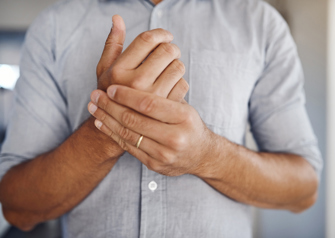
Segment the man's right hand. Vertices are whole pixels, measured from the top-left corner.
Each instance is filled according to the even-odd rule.
[[[105,47],[97,67],[98,89],[105,91],[111,84],[119,84],[152,93],[162,97],[181,102],[188,90],[188,84],[182,77],[185,72],[185,66],[179,59],[181,55],[180,49],[176,45],[171,43],[173,39],[173,35],[169,32],[163,29],[156,29],[144,32],[137,36],[124,52],[122,53],[126,32],[126,28],[123,19],[116,14],[113,18],[113,27],[106,41]]]
[[[69,211],[79,204],[101,181],[111,170],[123,151],[113,140],[95,128],[93,122],[95,118],[90,118],[57,148],[13,167],[6,174],[0,182],[0,200],[3,206],[3,214],[9,222],[23,230],[30,230],[38,223],[58,217]],[[179,49],[171,43],[172,35],[168,32],[161,29],[153,30],[142,34],[121,54],[123,44],[125,36],[125,28],[122,18],[115,16],[113,30],[107,40],[104,52],[97,68],[98,80],[98,88],[105,91],[110,84],[121,84],[156,94],[177,101],[181,101],[186,93],[189,86],[184,80],[180,80],[184,72],[184,66],[176,59],[181,56]]]

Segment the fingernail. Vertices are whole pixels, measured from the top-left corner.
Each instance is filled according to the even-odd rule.
[[[100,96],[100,93],[97,91],[93,91],[92,96],[91,94],[91,99],[94,103],[98,103],[98,100]]]
[[[97,106],[92,103],[90,103],[89,108],[89,112],[92,114],[94,114],[97,109]]]
[[[107,93],[110,98],[113,99],[115,95],[116,91],[116,86],[111,86],[107,89]]]
[[[95,120],[95,125],[99,130],[101,128],[102,124],[102,122],[98,120]]]

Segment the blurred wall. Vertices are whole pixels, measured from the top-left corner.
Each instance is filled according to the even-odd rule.
[[[0,64],[8,64],[17,65],[19,64],[21,47],[24,39],[25,34],[26,33],[22,31],[17,32],[11,31],[0,31]]]
[[[25,30],[40,11],[57,0],[0,0],[0,30],[9,30],[14,31]]]
[[[328,3],[328,65],[327,69],[328,73],[327,88],[327,151],[327,184],[326,190],[327,198],[326,212],[327,228],[327,238],[335,237],[335,174],[335,146],[335,96],[335,57],[335,0],[329,0]]]

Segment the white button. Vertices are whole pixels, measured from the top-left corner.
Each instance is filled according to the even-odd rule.
[[[163,13],[163,11],[162,10],[158,10],[157,13],[157,15],[160,19],[162,17]]]
[[[156,190],[158,186],[156,182],[155,181],[151,181],[148,186],[151,191],[155,191]]]

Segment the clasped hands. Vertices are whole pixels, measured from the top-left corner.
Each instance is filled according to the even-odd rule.
[[[106,42],[105,48],[97,68],[98,84],[98,90],[94,90],[91,95],[91,101],[88,106],[89,111],[96,119],[95,124],[97,128],[117,142],[122,149],[130,153],[144,164],[151,170],[169,176],[178,176],[187,173],[197,175],[204,174],[203,170],[210,156],[214,134],[204,124],[196,110],[185,102],[184,97],[188,90],[188,85],[182,77],[185,71],[183,63],[179,61],[180,51],[178,47],[171,43],[173,37],[171,33],[162,29],[157,29],[142,33],[133,41],[125,51],[121,54],[125,35],[125,26],[121,16],[113,16],[113,28]],[[144,136],[139,148],[135,146],[142,134]]]

